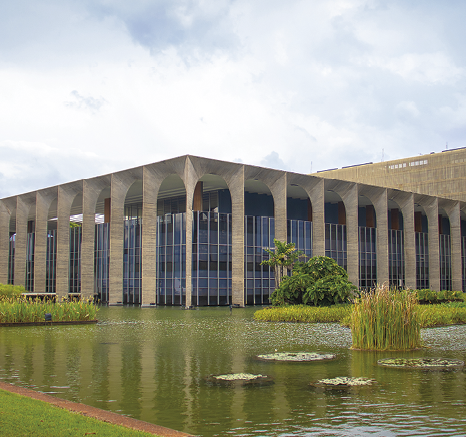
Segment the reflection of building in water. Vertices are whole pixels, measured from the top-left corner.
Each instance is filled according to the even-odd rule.
[[[267,304],[274,287],[273,271],[260,264],[267,256],[263,249],[273,246],[273,239],[292,242],[308,256],[323,255],[332,257],[347,270],[351,281],[361,287],[387,282],[393,285],[436,289],[464,290],[466,263],[466,202],[391,188],[329,178],[326,172],[315,175],[305,175],[190,156],[183,156],[169,160],[90,179],[82,180],[6,198],[0,200],[0,282],[23,285],[33,293],[55,293],[59,296],[92,294],[102,302],[111,304],[172,305],[238,305]]]

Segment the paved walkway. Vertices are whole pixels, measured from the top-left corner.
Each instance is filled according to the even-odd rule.
[[[66,400],[28,389],[10,384],[0,382],[0,389],[46,402],[61,408],[90,417],[113,424],[122,426],[133,429],[147,432],[159,435],[165,437],[189,437],[192,435],[163,427],[115,413],[107,411],[87,405]]]

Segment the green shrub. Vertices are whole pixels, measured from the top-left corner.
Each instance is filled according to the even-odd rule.
[[[297,262],[293,268],[292,275],[288,277],[284,277],[280,285],[271,296],[272,304],[278,306],[290,304],[295,305],[304,304],[317,306],[321,306],[348,302],[356,295],[357,289],[354,285],[349,282],[347,272],[341,267],[332,258],[321,256],[312,257],[308,262]]]
[[[0,300],[13,298],[20,297],[22,293],[26,292],[25,288],[22,286],[17,286],[9,284],[0,284]]]
[[[423,289],[419,290],[414,290],[420,303],[425,303],[430,304],[434,303],[449,302],[457,301],[461,302],[464,301],[464,293],[461,291],[457,291],[443,290],[438,292],[428,289]]]
[[[409,290],[396,291],[386,286],[379,286],[374,290],[363,293],[355,302],[351,318],[351,323],[353,348],[367,350],[409,350],[421,347],[420,327],[416,292]]]

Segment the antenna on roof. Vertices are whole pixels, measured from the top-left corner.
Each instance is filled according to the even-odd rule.
[[[446,142],[446,150],[448,150],[448,142]]]
[[[382,158],[381,162],[384,162],[384,148],[382,148]]]

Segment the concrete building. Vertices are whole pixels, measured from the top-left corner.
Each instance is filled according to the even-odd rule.
[[[357,165],[323,171],[317,173],[320,177],[334,178],[392,188],[424,194],[449,198],[466,202],[466,148],[459,148],[426,155],[421,155],[409,158],[382,162]]]
[[[466,202],[390,188],[311,175],[293,173],[187,155],[107,175],[68,183],[6,198],[0,199],[0,282],[23,285],[33,293],[55,293],[59,297],[77,294],[92,295],[108,304],[187,305],[268,304],[274,285],[273,272],[260,264],[266,255],[263,249],[273,246],[273,238],[292,242],[308,256],[325,255],[332,257],[347,270],[351,281],[361,287],[369,287],[378,282],[415,288],[464,290],[466,227]]]

